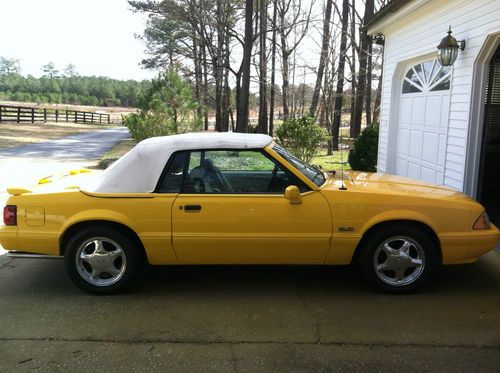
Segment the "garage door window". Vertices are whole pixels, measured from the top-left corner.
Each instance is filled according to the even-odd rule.
[[[450,86],[450,82],[451,68],[448,66],[442,66],[436,59],[431,61],[427,61],[417,64],[410,68],[404,78],[402,90],[403,95],[404,94],[449,90]]]

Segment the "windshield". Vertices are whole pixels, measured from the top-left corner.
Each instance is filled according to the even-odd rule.
[[[325,181],[325,177],[322,171],[306,163],[293,155],[288,151],[279,145],[275,143],[273,149],[282,157],[290,163],[300,172],[310,180],[316,184],[317,186],[321,186]]]

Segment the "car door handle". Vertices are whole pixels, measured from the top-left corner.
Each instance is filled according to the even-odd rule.
[[[184,211],[189,212],[194,212],[201,211],[201,205],[185,205],[184,207]]]

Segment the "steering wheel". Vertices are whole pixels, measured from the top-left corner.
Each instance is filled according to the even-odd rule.
[[[278,165],[275,164],[274,169],[273,169],[271,178],[267,187],[266,192],[270,192],[276,178],[277,173],[278,169]]]

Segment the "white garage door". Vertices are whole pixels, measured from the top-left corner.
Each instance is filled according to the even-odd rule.
[[[441,66],[437,60],[432,60],[420,63],[410,67],[405,76],[403,81],[399,107],[396,144],[395,163],[395,174],[439,184],[443,183],[450,94],[450,68]]]

